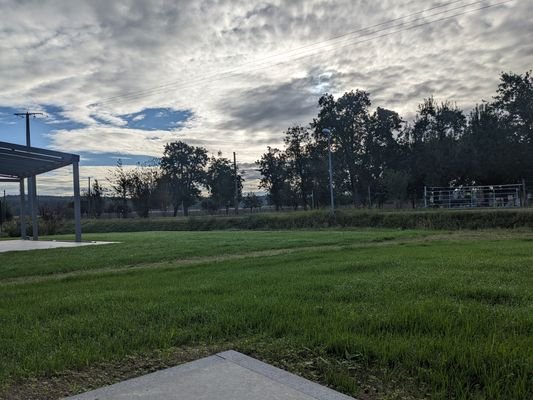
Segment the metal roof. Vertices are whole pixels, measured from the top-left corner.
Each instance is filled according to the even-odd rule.
[[[8,182],[12,181],[16,182],[23,178],[34,176],[79,162],[79,155],[53,151],[45,149],[20,145],[4,142],[0,142],[0,181]]]

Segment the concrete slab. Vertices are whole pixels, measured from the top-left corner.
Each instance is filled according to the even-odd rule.
[[[144,400],[280,400],[354,400],[352,398],[237,352],[233,351],[227,351],[216,355],[140,377],[79,395],[71,397],[65,400],[123,400],[127,399]]]
[[[25,240],[0,240],[0,252],[37,250],[58,248],[71,247],[76,247],[96,245],[101,245],[115,243],[117,242],[89,242],[91,241],[83,242],[53,241],[41,240],[37,241]]]

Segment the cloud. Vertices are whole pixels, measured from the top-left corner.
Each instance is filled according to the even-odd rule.
[[[240,129],[252,132],[261,131],[280,132],[288,127],[288,125],[296,123],[307,124],[310,118],[316,111],[319,95],[312,93],[313,88],[319,85],[318,81],[310,76],[300,79],[296,78],[280,84],[264,85],[231,94],[217,105],[228,117],[226,121],[221,123],[220,127],[224,129]]]
[[[135,122],[143,120],[146,116],[145,114],[139,114],[132,118],[132,121],[136,121]]]
[[[532,67],[533,43],[523,38],[531,37],[533,10],[527,1],[516,0],[505,5],[461,16],[372,40],[386,25],[339,38],[332,44],[313,45],[318,42],[445,3],[441,1],[381,0],[356,2],[351,0],[204,0],[200,1],[130,0],[73,2],[69,0],[0,0],[2,19],[0,32],[0,108],[53,110],[41,143],[51,148],[72,152],[91,153],[113,152],[122,154],[159,156],[167,141],[184,140],[192,144],[206,146],[212,154],[237,152],[240,162],[249,163],[257,160],[268,144],[281,147],[284,130],[291,124],[307,124],[315,114],[318,97],[327,90],[337,96],[346,91],[359,88],[370,91],[374,106],[391,108],[410,118],[424,97],[433,95],[439,100],[453,100],[466,109],[494,95],[500,71],[524,72]],[[1,115],[0,134],[14,127],[8,116]],[[427,18],[431,12],[408,19]],[[180,118],[170,118],[180,113],[187,113]]]

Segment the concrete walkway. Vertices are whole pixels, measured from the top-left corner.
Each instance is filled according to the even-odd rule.
[[[116,242],[83,242],[55,241],[41,240],[37,241],[27,240],[0,240],[0,253],[4,252],[15,251],[24,251],[46,249],[60,248],[69,247],[77,247],[95,245],[100,245],[114,243]]]
[[[68,400],[123,400],[127,399],[144,400],[275,400],[354,400],[352,398],[234,351],[228,351],[219,354],[175,367],[126,381],[73,397],[69,397]]]

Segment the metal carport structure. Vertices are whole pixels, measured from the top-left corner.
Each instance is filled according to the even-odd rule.
[[[0,182],[19,182],[20,188],[20,211],[21,237],[26,240],[26,230],[25,179],[34,180],[37,175],[71,165],[73,166],[74,211],[75,223],[75,236],[77,242],[81,242],[81,215],[80,196],[79,173],[79,155],[60,152],[34,147],[20,145],[4,142],[0,142]],[[37,198],[36,190],[29,190],[31,209],[30,211],[33,224],[33,239],[38,241]]]

